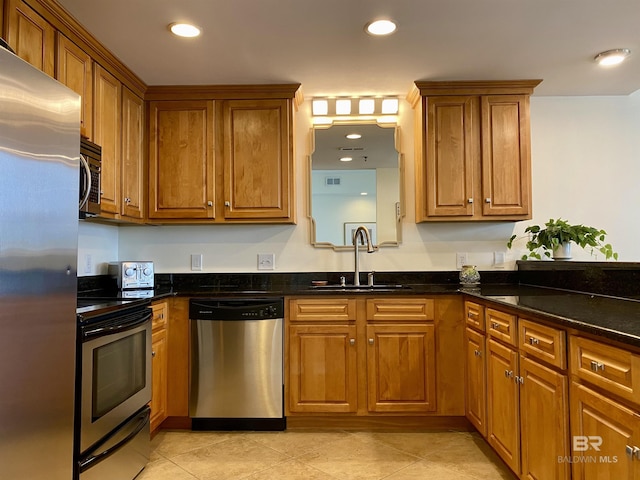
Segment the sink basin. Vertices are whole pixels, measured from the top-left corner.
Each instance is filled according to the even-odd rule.
[[[372,286],[368,285],[350,285],[330,284],[325,285],[313,285],[308,288],[313,290],[337,292],[368,292],[379,291],[377,292],[394,291],[404,289],[408,289],[411,287],[399,284],[377,284]]]

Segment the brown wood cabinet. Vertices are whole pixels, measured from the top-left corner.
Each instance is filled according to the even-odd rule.
[[[295,223],[295,197],[293,163],[293,119],[294,97],[299,85],[264,85],[241,87],[151,87],[146,98],[150,99],[149,122],[149,219],[163,223]]]
[[[154,101],[149,104],[149,190],[148,215],[150,220],[171,219],[213,219],[215,215],[214,203],[215,195],[214,181],[215,175],[214,148],[214,101],[199,100],[197,101]]]
[[[5,38],[18,56],[53,78],[55,71],[55,28],[32,9],[22,0],[8,0],[6,7],[7,15],[5,29]]]
[[[485,336],[471,328],[467,328],[465,334],[466,346],[465,344],[466,362],[465,411],[467,419],[473,424],[483,437],[487,436],[486,413],[486,403],[487,399],[486,382],[486,359]]]
[[[529,97],[540,80],[507,82],[417,82],[408,98],[416,111],[416,221],[503,220],[521,220],[531,218],[531,194]]]
[[[122,92],[122,148],[121,171],[121,198],[120,213],[123,219],[143,220],[145,216],[145,186],[146,182],[145,141],[144,131],[145,123],[145,108],[144,101],[123,85]]]
[[[82,136],[93,139],[93,63],[91,57],[79,47],[61,33],[57,32],[56,79],[77,93],[81,96],[81,119],[80,132]]]
[[[152,382],[151,415],[150,425],[151,431],[156,430],[167,417],[167,407],[168,389],[167,385],[168,363],[168,343],[167,338],[168,304],[165,300],[161,302],[155,302],[152,306],[153,313],[152,328]]]
[[[122,142],[122,86],[120,81],[98,64],[94,64],[94,85],[93,89],[94,99],[94,125],[93,141],[102,147],[100,184],[101,196],[101,216],[113,215],[120,215],[121,197],[121,177],[122,173],[121,164]]]
[[[291,220],[293,216],[293,204],[295,197],[292,193],[294,180],[293,173],[292,125],[290,101],[285,99],[251,100],[229,100],[223,102],[223,128],[224,148],[223,152],[224,192],[224,218],[236,220],[276,219]]]

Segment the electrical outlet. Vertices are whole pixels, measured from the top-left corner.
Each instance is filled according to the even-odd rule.
[[[90,254],[85,254],[84,259],[84,273],[89,274],[93,272],[93,268],[92,255]]]
[[[202,271],[203,267],[203,254],[191,254],[191,270],[194,271]]]
[[[275,270],[275,253],[258,253],[258,270]]]
[[[494,254],[494,265],[499,265],[505,263],[506,252],[502,251],[495,251]]]
[[[456,267],[457,269],[461,269],[463,265],[467,265],[468,264],[467,259],[467,253],[463,253],[459,252],[457,253],[456,254]]]

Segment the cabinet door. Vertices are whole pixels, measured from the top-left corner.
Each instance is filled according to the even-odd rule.
[[[640,417],[638,413],[573,381],[571,388],[571,432],[573,441],[572,450],[572,478],[576,480],[599,480],[603,479],[620,480],[640,480],[640,468],[637,461],[627,454],[627,447],[632,450],[640,445]]]
[[[214,107],[212,101],[158,101],[150,103],[149,160],[149,219],[214,219],[214,170],[213,129]]]
[[[522,464],[522,478],[529,479],[561,480],[570,479],[570,463],[557,460],[570,456],[569,439],[568,393],[567,377],[521,355],[519,368],[521,381],[520,392],[520,404]]]
[[[293,220],[292,136],[291,101],[283,99],[271,100],[241,100],[225,101],[223,105],[224,139],[224,218],[229,219],[268,219]]]
[[[518,356],[516,351],[503,345],[492,339],[487,339],[487,439],[490,444],[513,471],[519,474],[520,470],[520,432],[519,393],[516,381]]]
[[[9,0],[7,7],[8,14],[6,31],[7,41],[18,56],[50,76],[54,77],[55,41],[55,28],[36,13],[23,0]]]
[[[468,96],[445,96],[427,98],[426,150],[425,155],[426,167],[423,190],[426,194],[426,216],[474,216],[474,167],[478,160],[479,150],[476,120],[477,116],[478,97]],[[423,206],[417,206],[417,212],[422,211]]]
[[[151,431],[155,430],[167,416],[167,351],[167,338],[165,329],[160,329],[152,334],[152,394],[150,406],[151,406]]]
[[[121,214],[125,217],[137,219],[144,219],[144,180],[145,176],[144,151],[144,101],[124,86],[122,93],[122,154],[121,193],[122,197]]]
[[[56,79],[77,93],[82,97],[81,102],[81,126],[80,131],[82,135],[90,139],[93,139],[92,120],[93,89],[92,62],[91,57],[70,40],[60,33],[57,34],[58,50],[56,66]]]
[[[436,410],[436,382],[434,325],[410,325],[400,324],[398,325],[367,325],[367,370],[368,392],[368,410],[374,412],[430,412]]]
[[[469,328],[466,328],[466,367],[465,412],[467,418],[485,438],[487,434],[486,415],[486,393],[485,336]]]
[[[357,362],[356,329],[355,325],[294,325],[289,328],[289,412],[338,413],[354,413],[357,408],[357,379],[356,366]]]
[[[122,118],[121,114],[122,98],[122,86],[120,81],[99,65],[95,63],[94,76],[94,142],[102,147],[101,168],[101,213],[106,214],[120,215],[121,197],[121,187],[120,183],[121,173],[121,148],[122,144],[121,135]]]
[[[482,203],[484,216],[520,216],[524,218],[530,217],[531,213],[530,135],[529,118],[529,97],[525,95],[498,95],[481,97],[482,138]]]

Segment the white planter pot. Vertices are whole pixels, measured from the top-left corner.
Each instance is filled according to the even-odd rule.
[[[566,260],[571,259],[571,242],[567,242],[560,245],[554,250],[552,255],[554,260]]]

